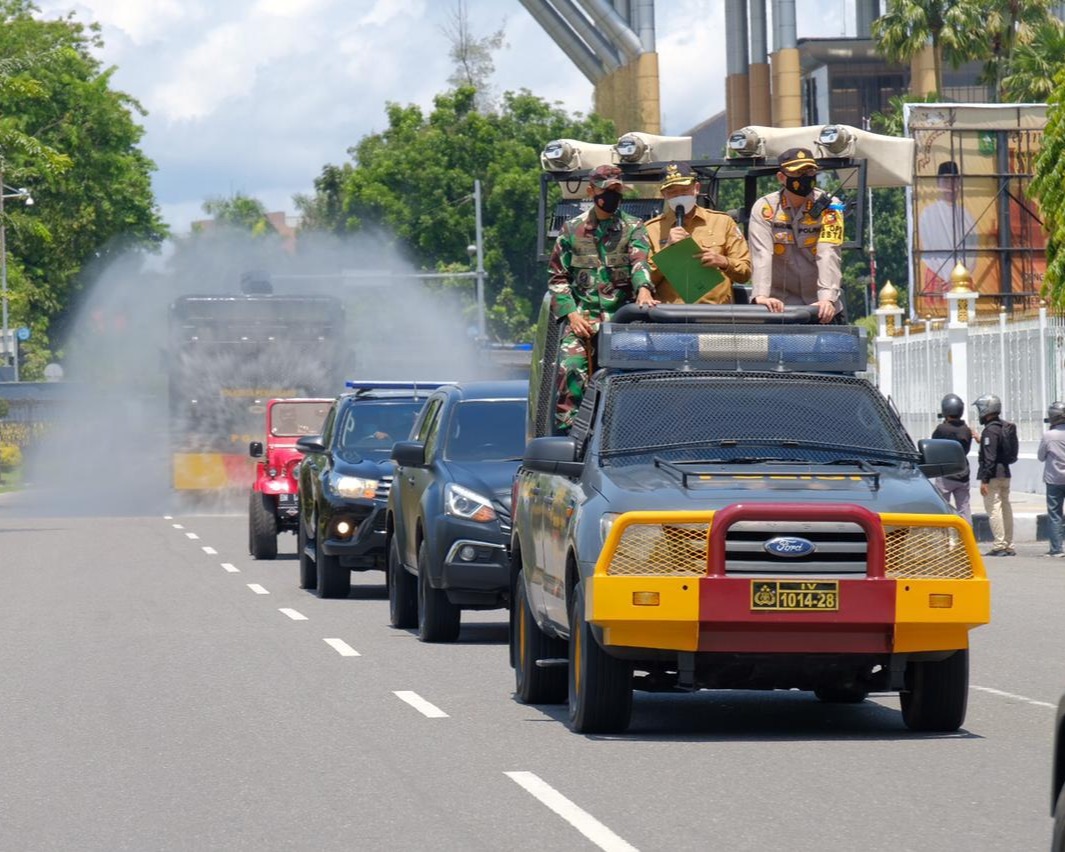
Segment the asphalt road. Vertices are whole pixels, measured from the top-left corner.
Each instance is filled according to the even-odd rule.
[[[973,633],[971,694],[967,726],[956,736],[920,736],[903,729],[895,696],[876,696],[860,706],[825,706],[804,693],[702,693],[691,696],[637,696],[632,731],[620,737],[578,736],[567,731],[563,707],[528,708],[513,700],[503,611],[467,615],[459,644],[431,646],[389,626],[381,574],[356,575],[349,600],[324,601],[298,589],[293,536],[282,537],[282,558],[256,563],[247,554],[246,519],[240,516],[24,517],[7,497],[0,504],[0,850],[290,849],[606,850],[1039,850],[1049,845],[1048,789],[1053,708],[1065,685],[1065,562],[1038,558],[1045,545],[1024,545],[1015,559],[991,560],[994,623]]]

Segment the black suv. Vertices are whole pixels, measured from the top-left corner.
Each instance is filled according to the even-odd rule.
[[[518,381],[494,381],[442,387],[429,397],[412,433],[413,440],[396,443],[391,452],[396,463],[395,482],[388,501],[388,577],[391,624],[398,628],[418,627],[420,639],[432,642],[454,641],[459,634],[461,609],[494,609],[509,604],[509,559],[507,547],[511,532],[511,487],[524,448],[527,383]]]
[[[385,507],[392,480],[391,447],[396,440],[407,437],[424,402],[439,383],[420,384],[396,382],[348,382],[352,391],[337,398],[326,415],[321,436],[301,438],[296,447],[305,455],[299,471],[299,506],[298,543],[300,588],[316,590],[319,598],[347,597],[351,570],[385,569]]]

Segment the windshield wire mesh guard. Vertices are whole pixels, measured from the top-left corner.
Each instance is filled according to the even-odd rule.
[[[600,454],[606,464],[648,464],[654,457],[674,461],[696,460],[747,463],[769,460],[833,463],[843,459],[894,463],[919,461],[919,453],[879,392],[868,382],[856,377],[768,373],[655,372],[611,375],[602,420]]]
[[[625,325],[605,324],[601,331],[600,366],[618,369],[653,369],[671,366],[675,368],[853,373],[865,370],[867,365],[867,347],[863,329],[845,326],[729,326],[725,328],[692,324],[648,325],[630,324]]]

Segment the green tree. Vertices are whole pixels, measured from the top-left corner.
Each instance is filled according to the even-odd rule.
[[[257,237],[271,233],[273,229],[267,217],[267,211],[264,204],[259,200],[238,192],[229,197],[217,197],[209,199],[202,204],[203,211],[213,217],[214,221],[221,226],[247,231]]]
[[[381,241],[401,247],[418,267],[436,270],[449,264],[469,270],[468,245],[474,242],[474,213],[471,195],[475,178],[482,182],[486,285],[491,333],[510,340],[518,331],[513,319],[516,313],[526,325],[545,288],[545,271],[535,254],[540,178],[539,154],[546,142],[562,136],[596,142],[613,142],[617,136],[612,124],[595,116],[571,115],[527,91],[504,94],[497,112],[486,114],[476,111],[476,89],[464,87],[438,96],[428,116],[418,106],[387,106],[388,128],[365,137],[349,150],[351,161],[340,166],[326,165],[315,182],[315,195],[296,198],[306,229],[342,234],[369,232],[387,234]]]
[[[455,88],[468,87],[475,89],[478,109],[486,112],[495,106],[490,80],[495,68],[493,54],[506,46],[504,26],[487,36],[477,37],[471,28],[465,0],[456,0],[456,5],[450,12],[442,30],[450,45],[449,55],[454,65],[454,70],[447,82]]]
[[[27,379],[47,362],[51,336],[63,337],[65,325],[87,280],[80,274],[87,263],[106,259],[132,246],[153,246],[167,234],[151,191],[150,176],[155,166],[138,147],[144,131],[134,118],[144,112],[133,98],[112,88],[113,69],[104,69],[92,53],[102,45],[97,25],[83,26],[71,16],[45,21],[30,0],[0,0],[0,55],[13,62],[0,89],[0,143],[6,183],[29,188],[36,202],[32,209],[13,205],[7,209],[8,265],[12,324],[31,326],[33,335],[27,346]],[[11,144],[20,135],[31,144]]]
[[[1065,68],[1055,76],[1055,85],[1049,100],[1048,120],[1043,137],[1041,151],[1036,161],[1034,177],[1031,184],[1031,191],[1038,200],[1048,236],[1047,255],[1048,263],[1045,278],[1043,296],[1058,308],[1065,308],[1065,110]]]
[[[1031,41],[1019,44],[1013,49],[1001,79],[1001,99],[1006,102],[1023,103],[1037,103],[1046,102],[1054,90],[1054,77],[1065,65],[1065,27],[1060,20],[1052,17],[1035,28]]]
[[[933,49],[935,87],[937,92],[943,92],[942,64],[945,60],[955,67],[979,54],[981,39],[986,37],[980,4],[971,0],[888,0],[885,14],[873,22],[872,35],[881,54],[890,61],[907,64],[930,43]]]
[[[1019,47],[1031,45],[1039,29],[1054,20],[1051,14],[1052,0],[985,0],[981,5],[984,37],[980,42],[984,47],[983,55],[976,56],[985,60],[982,81],[991,86],[996,99],[1005,101],[1004,80],[1012,64],[1014,53]]]

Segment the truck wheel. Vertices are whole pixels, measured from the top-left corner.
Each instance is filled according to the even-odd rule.
[[[276,510],[273,499],[259,492],[252,491],[250,495],[249,510],[249,552],[256,559],[275,559],[277,554],[277,538],[278,532]]]
[[[388,582],[390,623],[394,628],[403,629],[415,627],[418,623],[417,581],[401,564],[396,537],[392,536],[388,553]]]
[[[297,522],[297,547],[299,562],[299,588],[311,590],[315,589],[317,585],[317,569],[314,560],[307,553],[308,545],[302,517]]]
[[[1065,787],[1063,787],[1058,796],[1056,802],[1054,814],[1055,818],[1052,835],[1052,839],[1051,852],[1065,852]]]
[[[903,721],[910,730],[919,731],[952,732],[958,730],[964,721],[967,707],[969,671],[968,649],[957,651],[942,661],[926,662],[910,662],[907,666],[904,677],[905,687],[900,695]]]
[[[455,641],[458,637],[460,629],[461,611],[459,607],[449,601],[444,590],[435,589],[430,585],[428,564],[429,558],[427,545],[423,540],[418,549],[418,587],[417,604],[419,639],[424,642],[438,643]]]
[[[567,642],[554,637],[549,636],[539,628],[531,611],[524,582],[523,573],[519,571],[512,605],[514,612],[514,629],[511,642],[514,647],[512,654],[515,661],[516,692],[520,701],[527,704],[559,704],[566,700],[567,688],[565,667],[557,666],[542,668],[536,665],[536,660],[565,658],[567,654]]]
[[[350,592],[351,582],[351,570],[341,564],[339,556],[329,555],[316,550],[317,582],[317,594],[319,598],[346,598]]]
[[[838,704],[855,704],[863,702],[868,697],[868,690],[857,686],[826,686],[817,688],[814,692],[817,698],[823,703]]]
[[[585,621],[585,606],[583,592],[579,582],[573,593],[570,609],[570,626],[568,696],[570,727],[576,733],[618,733],[627,729],[631,718],[633,669],[631,664],[612,657],[605,653],[594,638],[590,625]]]

